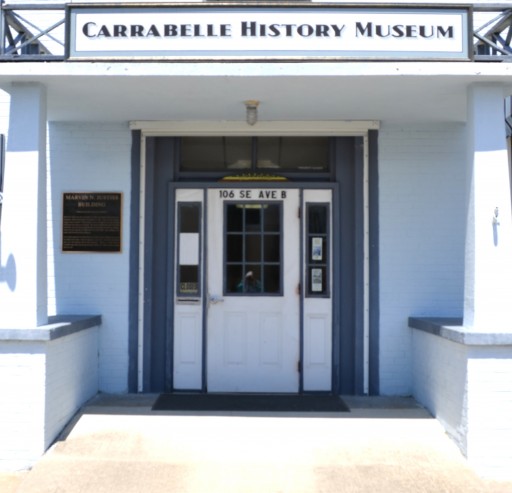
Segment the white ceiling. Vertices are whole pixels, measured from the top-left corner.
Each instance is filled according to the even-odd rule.
[[[49,120],[71,121],[194,120],[199,121],[244,120],[245,114],[244,99],[260,100],[259,119],[268,121],[335,120],[427,121],[466,121],[466,89],[473,83],[502,84],[505,95],[512,94],[512,65],[503,63],[440,62],[421,63],[415,62],[332,63],[128,63],[56,62],[38,63],[0,63],[0,86],[8,91],[11,83],[38,82],[47,86]]]

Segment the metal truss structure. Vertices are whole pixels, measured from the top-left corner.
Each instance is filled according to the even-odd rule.
[[[474,57],[475,61],[503,61],[508,62],[512,61],[512,50],[511,46],[512,36],[512,8],[504,11],[494,12],[494,16],[473,32]]]
[[[64,4],[10,4],[0,0],[0,61],[65,61],[66,16]],[[491,6],[475,5],[472,10],[474,18],[485,19],[481,25],[473,31],[473,60],[477,62],[512,62],[512,9],[505,9],[497,7],[493,10]]]
[[[7,4],[1,0],[0,17],[0,61],[33,61],[64,60],[65,56],[65,4],[44,4],[40,5],[30,4]]]

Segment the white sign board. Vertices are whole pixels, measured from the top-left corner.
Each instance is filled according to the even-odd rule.
[[[468,11],[464,9],[390,8],[314,8],[262,8],[168,7],[106,8],[69,5],[68,12],[70,28],[67,51],[69,58],[110,59],[164,58],[179,59],[371,59],[394,59],[469,60]]]

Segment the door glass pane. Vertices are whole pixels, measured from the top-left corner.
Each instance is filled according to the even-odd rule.
[[[261,231],[261,204],[250,204],[245,207],[245,227],[246,231]]]
[[[180,215],[179,219],[180,225],[180,233],[195,233],[199,232],[200,209],[196,203],[189,204],[181,203],[179,211],[180,211]]]
[[[326,234],[327,230],[327,222],[326,205],[314,205],[310,204],[308,207],[308,214],[309,234]]]
[[[237,291],[241,293],[251,294],[258,293],[262,293],[261,268],[259,264],[249,264],[246,266],[246,270],[237,287]]]
[[[245,236],[245,243],[246,261],[251,262],[259,262],[261,259],[261,235],[250,234],[250,235]]]
[[[227,232],[239,232],[243,231],[243,208],[239,207],[232,207],[228,208],[227,215]]]
[[[264,278],[264,291],[267,293],[279,293],[280,289],[280,265],[266,265],[264,273],[265,273]]]
[[[264,260],[267,262],[280,262],[280,237],[277,235],[264,235]]]
[[[263,209],[264,215],[264,230],[267,232],[278,232],[280,229],[280,209],[278,205],[270,204]]]
[[[242,264],[237,264],[233,265],[227,265],[226,268],[225,285],[225,289],[227,293],[234,293],[239,292],[239,284],[243,276],[243,268]]]
[[[227,237],[227,247],[226,258],[227,262],[241,262],[243,259],[243,242],[244,236],[237,234],[238,235],[228,234]]]
[[[244,202],[244,203],[225,203],[226,230],[225,235],[225,294],[243,294],[247,295],[262,294],[281,294],[281,278],[282,274],[280,262],[281,258],[282,238],[281,232],[282,204],[277,204]],[[236,234],[230,230],[235,228]],[[264,231],[268,227],[270,232]]]

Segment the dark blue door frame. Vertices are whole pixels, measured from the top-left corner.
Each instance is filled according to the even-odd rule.
[[[165,233],[169,227],[168,185],[175,180],[178,140],[170,137],[145,137],[145,176],[141,177],[141,132],[132,132],[132,183],[130,232],[130,285],[128,389],[135,393],[139,387],[139,370],[138,366],[139,340],[138,308],[139,300],[139,218],[141,207],[139,199],[142,179],[145,185],[145,201],[144,308],[142,387],[144,392],[170,391],[169,370],[172,366],[172,340],[169,334],[172,321],[169,316],[169,281],[161,276],[166,272],[169,252],[168,238]],[[364,379],[364,248],[364,139],[360,137],[333,138],[333,161],[339,192],[335,194],[333,202],[334,231],[339,232],[335,244],[340,245],[339,251],[333,250],[333,276],[337,276],[334,306],[342,307],[333,313],[333,392],[348,395],[359,395],[364,393],[365,384]],[[370,130],[368,134],[369,225],[370,309],[369,334],[369,364],[368,387],[370,395],[379,395],[379,344],[378,213],[378,132]],[[197,188],[209,186],[207,182],[193,183]],[[178,186],[192,186],[181,182]],[[315,188],[315,183],[310,183],[310,188]]]

